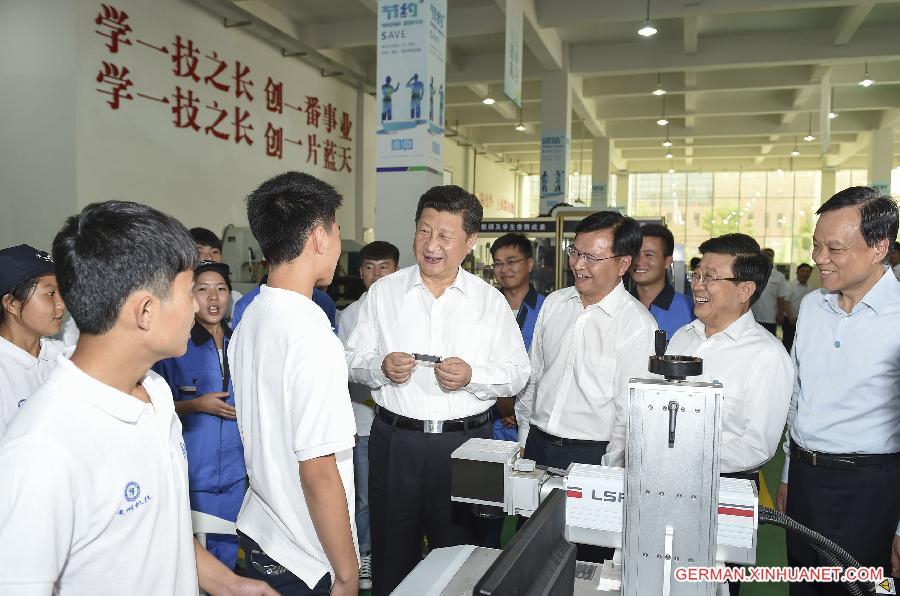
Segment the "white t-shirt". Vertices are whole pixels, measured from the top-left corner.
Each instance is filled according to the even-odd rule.
[[[152,401],[147,404],[90,377],[62,356],[45,384],[27,401],[0,440],[0,556],[0,594],[70,594],[115,595],[197,594],[198,584],[188,494],[186,452],[170,389],[162,378],[150,370],[141,382]]]
[[[47,378],[55,367],[58,355],[66,348],[62,342],[46,338],[40,339],[40,354],[36,357],[0,336],[0,438],[4,435],[6,428],[25,400],[33,394]]]
[[[359,383],[349,382],[349,392],[357,429],[357,434],[362,437],[369,436],[374,419],[374,411],[371,405],[372,401],[371,391],[368,386]],[[357,321],[360,307],[367,294],[365,291],[357,301],[353,302],[338,313],[338,336],[345,345]]]
[[[300,482],[298,462],[334,453],[346,497],[354,544],[357,544],[354,517],[354,486],[352,456],[355,428],[349,396],[343,346],[332,330],[327,316],[312,300],[298,293],[262,285],[258,296],[247,308],[229,344],[228,355],[234,387],[238,426],[241,434],[250,485],[237,521],[238,529],[256,541],[267,554],[312,587],[332,569],[314,528]]]
[[[757,301],[753,304],[752,309],[753,316],[757,322],[771,324],[776,323],[777,305],[777,298],[786,298],[789,294],[789,289],[786,279],[782,273],[773,267],[765,288]]]

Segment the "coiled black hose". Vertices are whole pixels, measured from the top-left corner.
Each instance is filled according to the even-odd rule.
[[[860,563],[839,545],[818,533],[800,524],[783,513],[764,507],[759,507],[759,522],[777,526],[789,532],[799,535],[804,538],[821,557],[831,566],[838,566],[844,569],[851,567],[861,567]],[[865,596],[876,594],[873,582],[846,582],[842,582],[850,595],[857,596]]]

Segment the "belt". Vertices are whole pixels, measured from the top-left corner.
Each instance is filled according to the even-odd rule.
[[[879,465],[895,462],[900,462],[900,453],[880,454],[836,454],[811,451],[801,447],[791,440],[790,447],[791,458],[811,466],[844,469],[850,469],[860,467]]]
[[[546,432],[534,425],[529,432],[535,432],[545,440],[557,446],[592,446],[601,447],[607,445],[609,441],[601,441],[573,439],[558,437]]]
[[[478,428],[488,423],[490,419],[490,410],[474,415],[462,418],[449,420],[422,420],[411,418],[394,413],[376,404],[375,412],[378,417],[391,426],[398,428],[432,434],[463,431]]]

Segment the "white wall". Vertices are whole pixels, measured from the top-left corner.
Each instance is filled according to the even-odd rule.
[[[477,155],[477,163],[473,158],[471,147],[460,147],[451,139],[444,139],[444,168],[453,172],[453,183],[475,193],[483,203],[485,217],[515,217],[521,212],[522,206],[521,180],[508,166],[497,163],[483,155]]]
[[[287,170],[304,170],[334,185],[346,199],[337,217],[344,237],[361,239],[363,226],[374,227],[374,170],[374,148],[369,138],[375,99],[338,79],[321,77],[319,71],[293,58],[284,58],[279,49],[238,28],[225,28],[221,20],[187,0],[117,0],[105,3],[128,13],[130,46],[122,43],[114,54],[107,46],[109,40],[96,33],[101,1],[0,0],[0,116],[2,123],[0,138],[0,246],[27,241],[46,248],[65,217],[88,203],[116,198],[144,202],[178,217],[187,226],[204,226],[218,232],[227,224],[246,225],[244,197],[268,177]],[[285,107],[281,115],[267,110],[265,87],[269,77],[284,84],[284,102],[302,107],[308,95],[318,97],[323,113],[317,128],[307,123],[307,114]],[[112,87],[96,80],[104,62],[129,69],[131,100],[122,98],[119,109],[113,110],[100,90]],[[198,47],[197,81],[173,73],[176,34]],[[197,97],[197,130],[177,128],[173,122],[176,87]],[[350,148],[350,173],[324,169],[325,140]],[[301,140],[302,146],[285,142],[282,160],[265,155],[267,123],[284,129],[285,138]],[[324,108],[329,103],[335,106],[338,123],[345,111],[353,122],[349,141],[340,138],[340,128],[325,131]],[[252,100],[236,97],[233,78],[237,61],[250,68]],[[248,112],[252,145],[234,142],[234,109]],[[203,82],[203,77],[213,74],[216,65],[208,56],[214,51],[228,66],[218,79],[229,86],[228,93]],[[217,119],[213,101],[229,113],[217,129],[230,134],[227,142],[203,131]],[[307,162],[308,134],[318,135],[318,166]],[[167,48],[167,54],[144,44]],[[336,167],[342,161],[336,149]]]
[[[76,42],[74,25],[75,3],[50,0],[0,0],[0,136],[0,247],[27,243],[49,251],[53,238],[66,217],[76,210],[75,182],[76,174],[75,131],[75,66]]]

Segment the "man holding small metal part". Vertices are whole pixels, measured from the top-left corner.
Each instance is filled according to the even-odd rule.
[[[350,380],[371,386],[376,414],[369,442],[369,497],[372,541],[373,595],[388,595],[421,559],[424,537],[432,549],[476,542],[478,523],[468,506],[450,502],[450,454],[471,437],[491,437],[490,410],[498,396],[516,395],[529,379],[530,367],[523,340],[508,303],[497,289],[459,267],[476,242],[483,209],[475,196],[456,186],[437,186],[420,197],[415,216],[414,252],[417,264],[376,281],[369,290],[356,325],[346,344]]]

